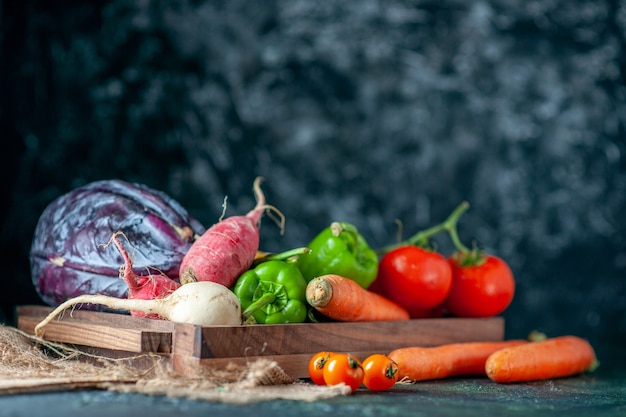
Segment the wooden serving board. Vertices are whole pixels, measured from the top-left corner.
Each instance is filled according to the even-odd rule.
[[[268,325],[216,326],[205,327],[129,316],[121,314],[78,310],[68,311],[45,326],[44,339],[70,344],[90,353],[108,357],[123,358],[141,357],[143,353],[155,355],[170,363],[173,369],[182,374],[192,375],[208,368],[222,368],[231,363],[242,364],[261,357],[274,359],[287,374],[294,378],[308,378],[307,364],[311,356],[319,351],[349,352],[362,359],[373,353],[387,353],[396,348],[412,346],[433,346],[449,343],[473,341],[495,341],[504,339],[504,318],[498,317],[480,319],[462,318],[444,318],[378,322],[336,322]],[[35,326],[53,310],[49,307],[35,306],[23,306],[18,308],[18,329],[33,335]],[[150,366],[143,359],[133,362],[136,367]]]

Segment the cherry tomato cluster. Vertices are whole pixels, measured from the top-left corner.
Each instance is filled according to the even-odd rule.
[[[460,317],[489,317],[502,313],[512,301],[515,290],[515,281],[511,270],[506,262],[498,257],[475,249],[468,249],[458,240],[457,223],[460,216],[468,207],[466,203],[461,205],[442,223],[419,233],[409,240],[385,250],[380,260],[378,275],[370,289],[390,299],[406,309],[413,318],[438,317],[445,313]],[[457,250],[447,258],[427,246],[428,239],[442,231],[448,231]]]
[[[343,383],[350,387],[353,392],[363,385],[367,388],[374,391],[384,391],[390,389],[398,380],[398,365],[385,354],[374,354],[369,356],[362,362],[356,357],[348,353],[340,353],[325,351],[321,351],[312,356],[308,365],[308,372],[312,382],[318,385],[335,385]]]

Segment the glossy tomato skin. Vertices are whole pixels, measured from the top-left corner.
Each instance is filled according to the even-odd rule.
[[[385,355],[381,354],[374,354],[367,357],[362,363],[364,374],[363,384],[369,389],[375,391],[385,391],[390,389],[398,380],[398,367],[397,363]]]
[[[343,383],[350,387],[353,393],[362,385],[364,377],[364,371],[361,362],[355,357],[346,353],[337,353],[332,355],[323,367],[323,375],[326,385],[335,385]]]
[[[333,352],[321,351],[311,357],[308,366],[308,371],[310,378],[315,384],[320,385],[325,385],[323,374],[323,370],[325,365],[328,361]]]
[[[424,317],[425,312],[437,307],[445,300],[449,293],[452,282],[452,270],[448,261],[442,254],[411,245],[399,247],[388,252],[380,259],[378,277],[373,285],[375,289],[385,296],[407,309],[413,318],[419,318]]]
[[[515,291],[515,281],[512,271],[506,262],[500,258],[492,255],[486,255],[486,260],[478,265],[468,266],[460,266],[458,260],[453,256],[448,259],[451,266],[453,275],[452,287],[448,296],[443,305],[450,314],[459,317],[490,317],[500,314],[511,304]]]

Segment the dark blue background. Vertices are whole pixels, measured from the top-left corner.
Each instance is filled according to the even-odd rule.
[[[287,221],[284,237],[270,220],[262,224],[263,249],[278,250],[305,244],[316,232],[335,219],[356,224],[374,247],[394,242],[399,218],[407,235],[441,221],[464,199],[472,205],[461,220],[460,237],[508,260],[518,283],[516,298],[506,313],[508,337],[523,337],[534,328],[552,335],[570,333],[589,338],[602,355],[620,358],[626,343],[626,130],[626,2],[614,0],[383,1],[367,0],[327,1],[57,1],[2,1],[2,116],[4,199],[2,214],[3,289],[0,300],[6,321],[12,320],[15,305],[39,302],[31,282],[27,258],[35,224],[46,205],[63,193],[93,180],[115,178],[144,183],[171,194],[208,227],[220,217],[224,196],[228,196],[228,214],[244,213],[255,204],[251,190],[254,177],[261,174],[268,200],[285,214]],[[444,235],[437,242],[445,255],[453,249]]]

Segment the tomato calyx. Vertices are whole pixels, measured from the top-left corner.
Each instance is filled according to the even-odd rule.
[[[356,369],[360,367],[361,367],[361,363],[355,358],[350,354],[348,354],[348,359],[347,357],[348,362],[348,366],[352,369]]]
[[[385,370],[385,377],[391,380],[395,380],[399,369],[396,363],[395,362],[390,360],[390,361]]]
[[[320,359],[315,365],[317,369],[322,369],[326,363],[329,359],[331,355],[331,353],[330,352],[326,352],[324,356],[320,358]]]
[[[487,259],[487,254],[483,251],[477,248],[473,248],[473,249],[465,251],[457,251],[451,255],[450,259],[459,267],[468,267],[479,266],[485,263]]]

